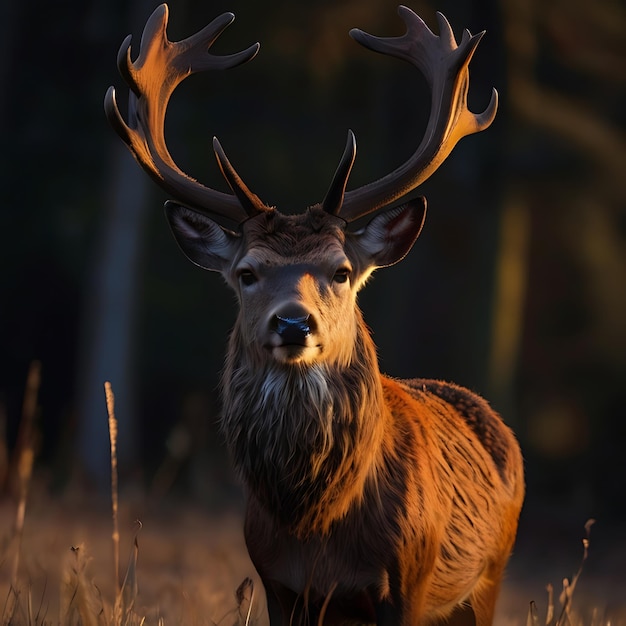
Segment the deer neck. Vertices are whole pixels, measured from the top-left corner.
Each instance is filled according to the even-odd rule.
[[[260,364],[249,358],[237,327],[233,331],[223,379],[224,408],[222,426],[236,469],[256,499],[278,517],[277,521],[301,535],[327,532],[335,519],[342,518],[363,494],[363,485],[378,460],[383,437],[383,414],[385,410],[381,380],[374,344],[362,320],[357,326],[352,358],[347,365],[317,364],[305,366],[286,366],[273,361]]]

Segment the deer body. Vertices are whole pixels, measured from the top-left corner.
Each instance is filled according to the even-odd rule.
[[[329,525],[328,532],[314,532],[301,541],[253,490],[249,493],[245,532],[250,555],[269,592],[275,596],[269,603],[272,622],[288,624],[297,597],[309,599],[309,623],[315,623],[325,599],[330,598],[329,613],[337,605],[338,616],[383,624],[431,624],[450,615],[465,602],[470,603],[478,624],[491,624],[499,582],[513,544],[522,495],[519,454],[511,434],[480,400],[465,390],[432,381],[418,380],[405,383],[383,378],[386,404],[381,414],[367,416],[383,422],[384,432],[377,452],[379,457],[343,516],[332,519],[324,507],[318,511]],[[469,422],[486,420],[494,444],[507,451],[486,449]],[[443,392],[459,396],[476,414],[466,415],[439,395]],[[345,479],[351,491],[353,475],[348,471]]]
[[[226,14],[183,43],[169,43],[165,34],[168,10],[162,4],[147,23],[138,60],[131,63],[127,39],[118,57],[122,73],[131,87],[128,124],[122,120],[111,89],[104,103],[108,117],[144,169],[181,202],[166,202],[167,217],[178,244],[190,260],[204,269],[220,272],[238,297],[239,313],[230,338],[222,382],[223,406],[222,430],[247,492],[245,536],[250,556],[264,583],[271,625],[374,623],[384,626],[417,626],[434,624],[490,626],[499,587],[514,541],[524,492],[522,455],[511,431],[482,398],[456,385],[425,379],[395,380],[380,373],[374,344],[357,304],[357,294],[375,269],[392,265],[406,256],[422,230],[426,207],[424,198],[405,200],[405,195],[433,171],[462,136],[485,129],[494,118],[497,102],[495,95],[484,114],[470,114],[465,102],[469,78],[467,66],[480,37],[465,33],[458,47],[446,20],[439,14],[441,37],[436,37],[410,9],[399,8],[408,32],[400,38],[379,38],[353,30],[354,39],[372,49],[409,60],[425,73],[433,91],[433,106],[425,140],[405,165],[372,184],[350,191],[345,189],[356,151],[352,132],[325,201],[298,215],[285,215],[261,202],[243,183],[215,139],[213,148],[233,195],[207,189],[178,170],[165,147],[162,128],[167,102],[178,81],[198,69],[230,67],[252,58],[259,46],[222,58],[205,52],[232,17]],[[236,222],[236,229],[225,228],[208,216],[214,213]],[[351,230],[353,220],[377,212],[365,228]]]
[[[196,264],[215,269],[215,257],[188,246],[192,228],[220,250],[219,268],[238,295],[241,310],[231,336],[223,379],[224,411],[222,429],[248,493],[245,533],[249,553],[266,587],[271,624],[315,623],[327,598],[326,623],[332,623],[333,614],[388,624],[428,624],[469,600],[480,624],[490,624],[499,581],[513,544],[523,492],[520,451],[511,432],[481,398],[455,385],[427,380],[397,381],[380,374],[374,344],[356,303],[356,293],[371,270],[374,256],[384,264],[403,256],[420,231],[423,215],[420,203],[381,214],[361,233],[347,236],[338,220],[315,208],[303,216],[262,215],[245,223],[242,235],[220,243],[207,234],[207,220],[170,205],[169,216],[179,243]],[[308,317],[309,332],[302,334],[298,343],[283,343],[271,321],[277,317],[296,316]],[[350,270],[345,282],[333,282],[339,269]],[[254,281],[245,285],[246,272],[254,272]]]

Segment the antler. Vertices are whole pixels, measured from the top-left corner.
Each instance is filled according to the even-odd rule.
[[[214,145],[217,159],[224,174],[235,195],[226,194],[206,187],[184,173],[177,167],[168,151],[164,137],[164,123],[167,105],[172,93],[179,83],[194,72],[235,67],[252,59],[261,47],[257,43],[238,53],[222,56],[213,55],[207,52],[222,32],[234,19],[233,13],[224,13],[199,32],[180,42],[170,42],[167,37],[168,7],[163,3],[152,14],[145,26],[141,39],[139,57],[132,63],[130,56],[130,34],[122,43],[118,56],[118,69],[129,87],[128,124],[124,121],[117,106],[114,87],[109,87],[105,97],[105,111],[110,123],[127,145],[142,168],[165,190],[182,203],[204,212],[208,211],[239,222],[250,216],[268,209],[243,183],[232,167],[216,139]]]
[[[407,162],[377,181],[343,194],[351,167],[350,153],[355,149],[349,143],[323,205],[326,210],[339,215],[347,221],[353,221],[403,197],[423,182],[438,168],[461,138],[486,129],[495,118],[498,103],[497,92],[493,88],[490,103],[482,114],[474,114],[467,108],[467,94],[469,86],[468,66],[484,31],[473,36],[465,29],[460,45],[457,45],[449,23],[441,13],[437,13],[440,36],[434,35],[422,20],[409,8],[400,5],[398,12],[408,30],[402,37],[379,38],[354,28],[349,34],[359,43],[372,50],[407,60],[423,73],[431,89],[431,111],[425,135],[416,151]]]

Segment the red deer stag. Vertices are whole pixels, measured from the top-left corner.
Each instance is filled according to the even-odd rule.
[[[187,40],[171,43],[166,36],[168,8],[161,4],[146,23],[137,60],[130,59],[130,37],[123,42],[118,58],[119,69],[130,88],[128,123],[120,115],[112,87],[104,104],[109,120],[147,173],[177,201],[165,203],[173,234],[188,259],[203,268],[220,272],[237,296],[240,309],[230,339],[222,382],[223,408],[222,429],[247,492],[245,535],[249,554],[265,586],[271,625],[371,622],[389,626],[473,623],[491,625],[500,582],[514,542],[524,489],[522,456],[513,434],[482,398],[456,385],[428,379],[396,380],[380,373],[374,344],[355,299],[372,271],[401,261],[418,238],[425,216],[425,200],[405,198],[438,167],[462,137],[485,129],[493,121],[498,104],[495,89],[486,111],[477,115],[467,109],[468,65],[482,35],[465,32],[458,46],[445,16],[437,14],[440,36],[435,36],[415,13],[402,5],[398,11],[408,30],[402,37],[380,38],[355,29],[350,35],[367,48],[411,62],[426,76],[433,97],[425,138],[407,162],[376,182],[345,191],[355,155],[355,138],[350,131],[345,151],[323,202],[297,215],[286,215],[263,203],[243,182],[214,138],[217,160],[233,194],[210,189],[184,174],[172,160],[164,140],[164,117],[169,98],[179,82],[195,71],[233,67],[254,58],[259,44],[228,56],[214,56],[207,51],[234,16],[226,13]],[[374,211],[378,212],[364,228],[350,228],[351,223]],[[232,229],[216,223],[207,214],[233,222]]]

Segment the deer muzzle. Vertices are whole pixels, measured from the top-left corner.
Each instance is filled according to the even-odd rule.
[[[285,306],[272,314],[269,320],[269,341],[267,346],[278,360],[288,362],[306,360],[307,353],[310,357],[318,351],[314,338],[316,327],[314,316],[300,305],[293,303]]]

